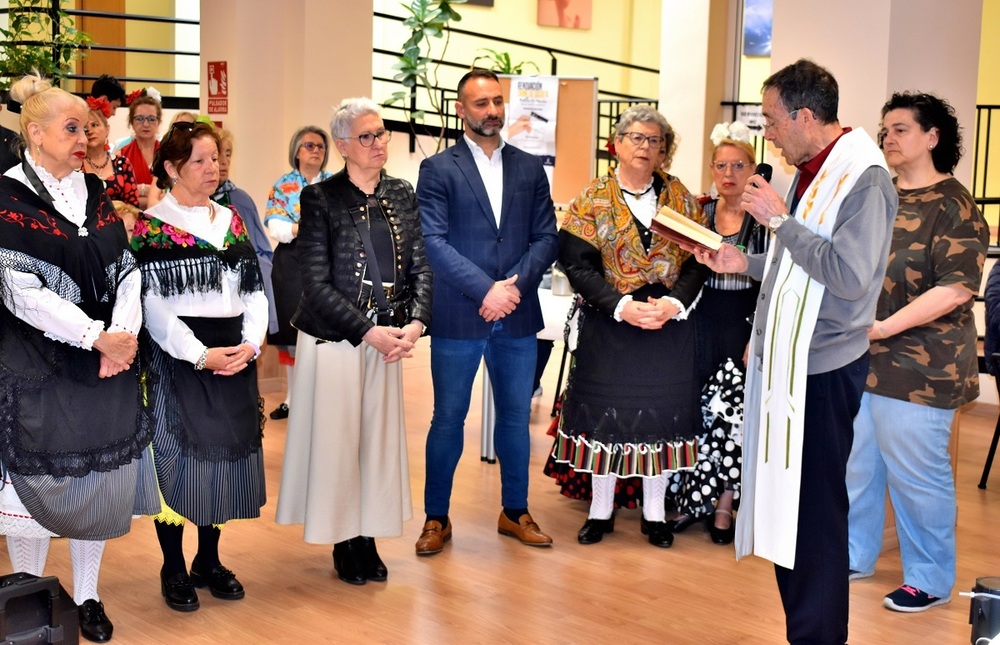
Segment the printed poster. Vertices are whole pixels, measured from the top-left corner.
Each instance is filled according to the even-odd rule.
[[[551,184],[556,152],[556,124],[559,82],[556,76],[517,76],[511,78],[510,101],[506,109],[507,119],[504,135],[504,140],[529,153],[540,157]]]

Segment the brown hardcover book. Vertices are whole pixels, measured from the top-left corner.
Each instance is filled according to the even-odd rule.
[[[721,235],[705,227],[667,207],[661,207],[653,218],[650,229],[655,233],[678,244],[698,247],[704,250],[716,251],[720,248],[723,240]]]

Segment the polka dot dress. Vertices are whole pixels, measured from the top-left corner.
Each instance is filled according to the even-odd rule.
[[[741,486],[744,373],[733,358],[727,358],[702,389],[701,400],[703,421],[706,432],[699,440],[699,458],[696,470],[690,473],[677,473],[671,478],[666,497],[674,499],[679,513],[696,517],[704,517],[712,514],[718,499],[726,489],[734,492],[734,508],[738,507]]]

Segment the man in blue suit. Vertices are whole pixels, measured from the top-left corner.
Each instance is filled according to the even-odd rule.
[[[439,553],[453,533],[448,514],[454,474],[463,449],[464,424],[479,363],[485,357],[492,384],[496,410],[495,445],[500,465],[503,509],[498,520],[498,531],[533,546],[549,546],[553,540],[541,531],[528,512],[529,421],[536,354],[536,333],[544,326],[536,290],[543,274],[557,257],[557,234],[549,184],[539,159],[503,142],[499,134],[504,122],[504,100],[499,80],[493,72],[472,70],[459,81],[456,111],[464,123],[464,136],[455,146],[421,162],[417,191],[427,255],[434,272],[433,323],[430,329],[434,409],[426,446],[425,525],[415,547],[418,556]]]

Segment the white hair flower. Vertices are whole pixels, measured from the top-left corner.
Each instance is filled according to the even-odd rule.
[[[713,129],[710,135],[710,139],[715,146],[718,146],[722,141],[727,139],[732,141],[749,142],[752,134],[748,126],[740,121],[718,123]]]
[[[160,92],[151,86],[146,89],[146,95],[151,97],[155,99],[160,102],[162,102],[162,98]]]

